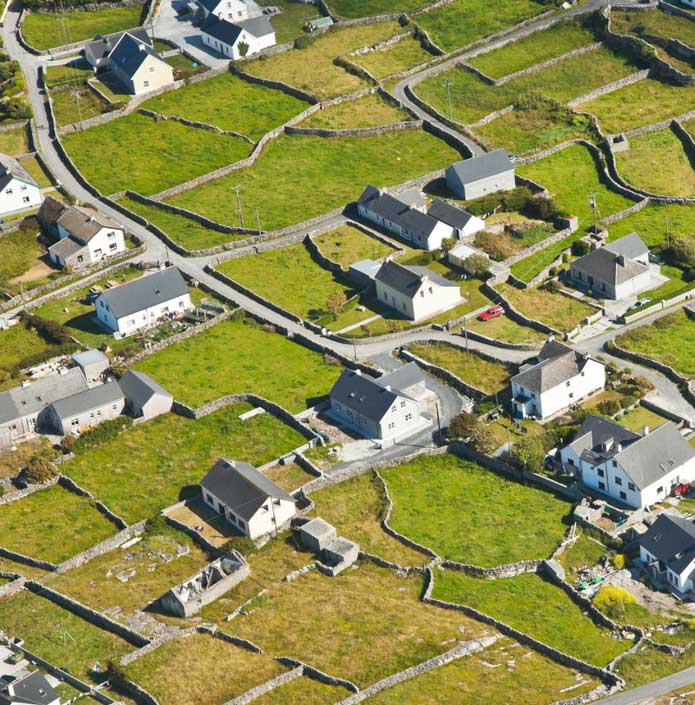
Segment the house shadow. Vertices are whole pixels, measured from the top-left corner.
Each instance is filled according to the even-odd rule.
[[[93,312],[88,312],[67,320],[64,324],[66,327],[74,329],[76,331],[96,335],[108,335],[109,333],[98,321],[98,320]]]

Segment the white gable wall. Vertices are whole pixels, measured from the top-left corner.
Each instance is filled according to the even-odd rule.
[[[695,568],[695,558],[679,574],[667,568],[666,571],[666,577],[669,583],[682,593],[694,590],[695,588],[692,581],[688,578]],[[642,546],[640,546],[640,560],[646,565],[657,562],[658,559]]]
[[[463,183],[456,174],[454,169],[448,169],[446,173],[447,185],[450,191],[459,198],[466,200],[474,199],[498,191],[514,189],[516,185],[514,168],[512,167],[507,171],[474,181]]]
[[[95,300],[95,306],[97,317],[109,330],[122,336],[127,336],[139,330],[155,324],[170,314],[179,315],[193,307],[188,292],[184,295],[142,310],[121,318],[116,318],[108,306],[105,298],[101,295]]]
[[[42,200],[41,192],[38,186],[13,178],[8,184],[0,193],[0,217],[25,210],[37,207],[41,204]]]
[[[156,57],[149,55],[134,74],[130,82],[130,86],[131,92],[135,95],[139,95],[169,85],[174,82],[173,68],[164,61]]]
[[[452,308],[461,302],[460,288],[456,287],[445,287],[437,284],[428,279],[424,280],[418,290],[412,297],[406,295],[376,279],[376,289],[377,299],[397,311],[403,316],[414,321],[425,319]]]
[[[234,60],[238,60],[244,58],[239,52],[239,45],[243,43],[247,44],[249,48],[246,56],[248,57],[276,44],[275,32],[260,37],[256,37],[243,30],[237,38],[233,45],[227,44],[203,32],[201,34],[203,44],[213,49],[224,56]]]

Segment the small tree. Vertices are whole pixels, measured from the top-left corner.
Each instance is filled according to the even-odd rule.
[[[341,289],[330,294],[326,302],[326,308],[333,318],[335,320],[345,304],[347,300],[345,293]]]
[[[490,262],[488,256],[481,254],[472,254],[463,261],[464,269],[473,276],[477,276],[479,277],[483,275],[488,271]]]
[[[248,43],[247,43],[243,41],[238,44],[238,50],[241,57],[246,57],[248,53],[250,47]]]
[[[625,589],[612,585],[607,585],[598,592],[594,599],[594,605],[610,617],[616,619],[624,617],[626,609],[628,606],[636,603],[636,598]]]
[[[448,431],[448,435],[450,439],[461,439],[470,437],[478,424],[480,423],[478,419],[473,413],[462,412],[450,420]]]
[[[46,482],[52,479],[58,474],[58,470],[48,458],[44,455],[36,455],[30,459],[25,469],[25,476],[27,481],[32,484],[36,484]]]
[[[455,246],[457,242],[456,238],[451,237],[442,239],[441,251],[443,255],[447,255],[450,250]]]
[[[491,428],[489,424],[478,422],[473,429],[471,435],[473,447],[480,453],[485,454],[491,454],[496,448],[497,444]]]
[[[511,455],[519,466],[531,472],[540,472],[543,468],[545,456],[545,451],[541,439],[535,436],[526,435],[512,445]]]

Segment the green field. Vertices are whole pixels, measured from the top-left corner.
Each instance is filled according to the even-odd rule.
[[[329,129],[334,130],[363,128],[394,124],[413,119],[410,115],[382,97],[381,95],[374,93],[351,101],[347,101],[328,107],[313,114],[299,125],[300,127]]]
[[[369,182],[383,188],[444,167],[460,158],[459,154],[443,142],[421,131],[409,131],[373,137],[330,139],[285,136],[271,142],[254,165],[166,200],[173,204],[199,213],[219,222],[235,226],[239,222],[230,203],[230,188],[239,184],[242,210],[252,222],[258,208],[262,230],[275,230],[309,219],[346,204],[357,198]],[[269,198],[268,184],[272,184],[273,198]]]
[[[695,232],[695,206],[678,204],[669,204],[665,205],[653,204],[610,225],[608,229],[609,233],[609,240],[615,240],[636,231],[649,247],[666,242],[666,236],[667,226],[671,233],[689,234]]]
[[[174,121],[156,121],[139,113],[132,114],[86,130],[66,135],[62,138],[66,150],[89,182],[106,195],[128,189],[149,195],[238,161],[249,154],[251,147],[244,139],[220,135],[206,130],[186,126]],[[99,153],[99,160],[93,157]]]
[[[7,130],[0,132],[0,152],[15,157],[26,153],[30,151],[28,126]]]
[[[195,83],[154,98],[143,104],[144,108],[169,116],[176,116],[217,126],[223,130],[241,133],[255,141],[259,140],[264,134],[305,110],[308,104],[283,92],[248,82],[230,73],[226,73]]]
[[[255,705],[332,705],[347,697],[349,691],[335,686],[330,686],[308,677],[301,677],[280,686],[255,699]]]
[[[139,5],[100,9],[96,11],[40,12],[33,12],[28,14],[22,26],[22,33],[26,41],[37,50],[43,50],[92,38],[99,34],[103,35],[138,26],[142,9]]]
[[[561,254],[571,247],[573,242],[581,237],[581,233],[577,234],[576,233],[568,236],[524,258],[513,264],[510,271],[514,277],[526,283],[530,282],[537,275],[544,269],[552,264]]]
[[[218,457],[243,460],[258,467],[304,443],[303,437],[268,414],[263,414],[244,421],[238,419],[239,415],[252,409],[251,405],[238,403],[195,421],[173,414],[167,414],[122,433],[113,441],[102,446],[90,449],[64,465],[64,472],[106,504],[110,509],[130,523],[151,517],[158,511],[196,493],[198,484]],[[135,484],[138,488],[137,494],[131,490]]]
[[[310,3],[298,3],[291,0],[259,0],[258,4],[262,6],[272,6],[281,8],[282,12],[277,15],[273,15],[270,19],[276,34],[276,41],[279,45],[304,35],[304,26],[307,20],[319,16],[316,8]]]
[[[34,286],[37,278],[41,284],[51,275],[55,277],[60,275],[58,271],[52,270],[42,259],[46,252],[45,246],[37,240],[38,226],[36,220],[32,218],[25,221],[17,231],[8,233],[0,238],[0,291],[7,291],[13,295],[20,292],[20,279],[25,287]]]
[[[467,321],[466,328],[479,333],[493,339],[514,343],[539,343],[545,340],[546,336],[542,333],[532,328],[518,324],[507,316],[502,316],[498,318],[486,321],[482,321],[478,318]]]
[[[326,364],[320,355],[277,334],[266,332],[257,324],[228,321],[149,356],[135,367],[149,374],[173,394],[177,400],[195,407],[229,394],[251,392],[282,405],[294,413],[304,410],[326,394],[343,369],[339,366]]]
[[[371,17],[388,14],[399,13],[408,13],[418,9],[429,4],[428,0],[371,0],[367,3],[362,0],[329,0],[328,4],[332,11],[340,17],[348,19],[354,19],[364,17]]]
[[[570,504],[547,492],[506,479],[475,464],[450,455],[416,459],[406,464],[381,471],[395,505],[390,524],[393,528],[437,553],[445,559],[487,567],[527,559],[545,558],[552,554],[564,535]]]
[[[27,329],[21,322],[5,330],[0,330],[0,388],[4,388],[18,384],[18,380],[14,381],[5,378],[5,373],[13,369],[27,355],[36,353],[56,347],[44,340],[36,331]]]
[[[378,79],[403,72],[432,60],[435,56],[424,48],[419,40],[411,35],[400,40],[394,45],[358,56],[351,57],[351,61],[357,64],[365,69]]]
[[[604,666],[614,658],[625,651],[632,642],[620,639],[611,639],[608,631],[595,625],[579,606],[575,605],[561,588],[533,574],[525,574],[512,578],[489,580],[471,577],[461,573],[445,571],[436,573],[433,597],[447,601],[465,604],[479,610],[564,652],[599,666]]]
[[[84,84],[78,86],[70,87],[66,86],[50,91],[53,107],[53,112],[56,123],[59,127],[76,123],[101,115],[108,104]]]
[[[645,12],[627,12],[612,10],[611,15],[612,29],[619,33],[628,33],[640,36],[648,41],[651,36],[664,39],[675,38],[692,47],[695,47],[695,23],[684,17],[657,10],[652,10]]]
[[[94,77],[94,72],[90,65],[82,57],[65,64],[47,66],[44,71],[45,83],[49,89],[68,85],[74,86],[83,84],[86,81]]]
[[[374,237],[369,235],[360,229],[349,225],[345,225],[333,231],[314,237],[314,241],[319,247],[324,256],[337,263],[346,269],[352,264],[364,259],[378,260],[394,252],[393,248]]]

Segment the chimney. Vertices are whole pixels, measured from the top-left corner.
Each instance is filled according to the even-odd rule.
[[[353,371],[357,376],[361,376],[362,373],[360,369],[357,369]]]
[[[617,260],[618,264],[622,266],[625,266],[626,260],[625,261],[625,256],[621,254],[622,255],[618,255]]]
[[[650,430],[649,426],[645,424],[642,428],[642,434],[643,436],[647,436],[649,434]]]
[[[390,385],[387,385],[384,387],[386,391],[391,392],[392,390]]]

